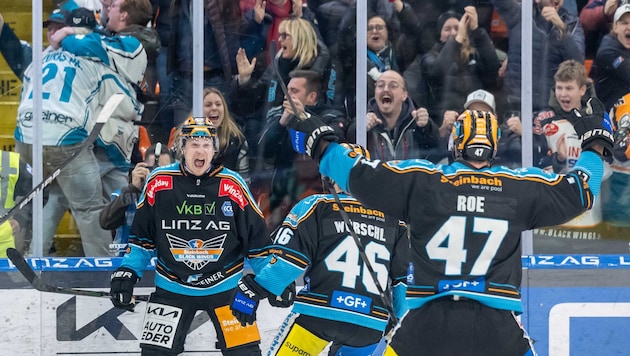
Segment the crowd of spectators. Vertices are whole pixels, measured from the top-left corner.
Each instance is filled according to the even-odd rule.
[[[291,207],[304,196],[322,191],[316,167],[307,156],[293,153],[286,124],[293,114],[321,115],[344,141],[356,142],[356,97],[365,93],[367,101],[367,146],[373,157],[386,160],[419,158],[442,164],[453,159],[448,147],[453,123],[464,109],[490,109],[498,118],[503,131],[496,160],[503,165],[517,168],[521,163],[521,63],[532,61],[533,107],[534,126],[534,165],[558,171],[565,160],[570,132],[551,147],[546,143],[559,132],[551,130],[572,107],[582,108],[591,97],[598,97],[611,112],[630,90],[630,6],[622,0],[534,0],[532,47],[526,54],[521,52],[522,3],[517,0],[365,0],[367,8],[367,74],[367,88],[356,88],[356,0],[204,0],[203,83],[204,116],[208,116],[219,132],[220,146],[216,161],[244,176],[266,216],[270,232]],[[128,120],[149,128],[151,143],[172,141],[179,125],[191,116],[193,97],[193,0],[94,0],[91,10],[100,15],[99,36],[129,36],[139,39],[147,58],[143,81],[134,86],[133,99],[144,105],[144,113]],[[0,51],[21,80],[31,55],[0,15]],[[611,166],[617,174],[628,174],[625,168],[627,135],[617,135],[619,152]],[[67,12],[51,16],[47,22],[49,33],[65,25],[69,0],[54,3]],[[123,164],[114,164],[125,178],[142,158],[136,141],[135,154],[128,154]],[[103,199],[92,206],[107,204],[112,191],[127,186],[127,180],[104,190]],[[565,83],[575,81],[577,99],[567,98]],[[628,211],[627,201],[612,194],[617,210]],[[124,81],[129,81],[113,59],[108,66]],[[630,219],[617,219],[610,223],[624,227],[630,226]],[[102,162],[108,158],[99,145],[95,156]],[[282,85],[287,86],[295,108],[286,100]],[[68,202],[57,203],[56,211],[68,209]],[[576,145],[570,145],[568,156],[577,156]],[[48,40],[64,50],[61,38]],[[627,187],[616,185],[615,191],[627,193]],[[94,60],[94,53],[77,53]],[[76,29],[63,36],[77,37]]]

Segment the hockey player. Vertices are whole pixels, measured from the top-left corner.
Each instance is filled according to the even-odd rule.
[[[270,262],[255,276],[247,275],[240,282],[247,289],[236,298],[247,302],[255,307],[247,310],[233,305],[233,312],[240,321],[254,322],[257,302],[270,294],[279,294],[304,272],[306,285],[297,295],[293,309],[283,324],[280,332],[273,340],[268,355],[287,355],[298,350],[305,355],[317,355],[331,343],[329,355],[370,355],[379,342],[388,322],[388,311],[392,309],[379,297],[379,291],[366,266],[369,262],[375,272],[380,286],[387,293],[393,293],[394,309],[398,319],[407,311],[405,297],[407,270],[409,263],[409,243],[405,224],[379,210],[368,209],[334,184],[335,190],[339,195],[341,206],[336,202],[333,194],[316,194],[302,200],[295,205],[275,234]],[[364,247],[368,262],[361,259],[359,248],[351,235],[350,228],[354,231]],[[360,146],[343,144],[368,157],[369,153]],[[352,227],[347,227],[340,212],[341,208],[347,212]]]
[[[214,325],[218,340],[216,347],[226,355],[259,355],[260,334],[256,325],[241,327],[228,308],[233,291],[242,275],[244,257],[249,257],[253,271],[259,270],[256,254],[271,243],[262,214],[242,177],[220,165],[210,164],[219,146],[216,132],[207,118],[189,118],[181,129],[180,149],[183,161],[155,169],[148,178],[138,202],[129,245],[120,267],[112,275],[111,284],[112,302],[117,307],[133,311],[134,305],[132,295],[134,286],[152,257],[157,257],[155,280],[156,291],[152,294],[146,310],[141,340],[142,355],[176,355],[183,352],[187,333],[197,310],[206,310]]]
[[[32,163],[32,145],[37,138],[34,134],[33,91],[34,80],[42,80],[42,110],[41,114],[43,173],[47,177],[69,157],[75,155],[75,159],[62,169],[50,188],[51,194],[61,195],[67,199],[73,216],[79,228],[83,250],[86,256],[109,256],[110,233],[100,228],[98,223],[100,211],[105,204],[99,167],[92,151],[81,146],[95,125],[95,120],[107,99],[117,93],[124,93],[125,97],[108,122],[113,122],[122,118],[136,117],[141,109],[132,93],[133,89],[108,66],[115,56],[120,56],[129,59],[125,64],[129,64],[131,56],[146,66],[146,56],[139,41],[111,40],[118,54],[109,56],[98,35],[94,46],[86,46],[81,39],[88,36],[70,36],[62,48],[46,50],[43,55],[41,73],[34,73],[32,63],[25,69],[15,132],[16,150],[28,164]],[[59,212],[44,208],[44,252],[49,250],[58,222],[54,217]],[[88,31],[95,23],[94,18],[82,16],[80,8],[72,11],[66,21],[71,22],[80,30]],[[108,127],[101,131],[101,139],[107,135],[119,137],[122,130],[120,126]],[[102,54],[101,58],[84,56],[85,50],[95,48]],[[125,70],[128,74],[135,67],[126,66]]]
[[[576,110],[575,130],[582,138],[582,153],[573,168],[565,175],[545,172],[537,168],[510,169],[491,166],[499,137],[497,118],[487,112],[467,110],[459,116],[452,133],[456,161],[449,165],[435,165],[423,160],[381,162],[369,160],[333,142],[336,136],[314,116],[290,122],[296,138],[303,138],[304,146],[297,146],[319,161],[321,174],[332,177],[344,190],[351,192],[367,209],[376,209],[406,222],[410,228],[411,258],[415,268],[415,285],[408,285],[407,300],[410,309],[387,348],[385,355],[533,355],[531,343],[515,316],[523,312],[520,293],[522,273],[520,233],[524,230],[563,223],[590,208],[599,192],[603,169],[603,157],[612,155],[612,126],[604,111],[587,115]]]

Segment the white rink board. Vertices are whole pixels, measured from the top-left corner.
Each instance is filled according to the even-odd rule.
[[[127,328],[136,340],[117,340],[106,328],[94,326],[107,317],[107,313],[118,312],[107,298],[101,298],[44,293],[29,289],[16,289],[12,290],[0,290],[0,301],[3,326],[0,335],[0,355],[43,356],[76,354],[87,355],[140,355],[139,340],[145,303],[139,303],[135,312],[125,312],[116,317],[120,323],[108,323]],[[261,335],[261,347],[264,353],[290,309],[272,308],[264,299],[259,307],[258,322]],[[188,335],[185,347],[187,352],[182,355],[221,355],[214,348],[216,337],[212,323],[209,320]],[[57,340],[59,314],[71,323],[64,323],[64,331],[70,331],[75,341],[61,341]],[[152,290],[148,288],[136,288],[135,294],[147,294]],[[77,324],[72,326],[72,315]],[[72,309],[76,304],[76,312]]]

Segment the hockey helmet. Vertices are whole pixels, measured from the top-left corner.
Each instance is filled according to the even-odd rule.
[[[452,136],[455,154],[456,158],[462,157],[463,159],[475,161],[490,161],[495,157],[498,147],[498,142],[500,138],[500,129],[496,118],[493,113],[480,111],[466,110],[458,119],[454,124],[452,131]]]
[[[367,159],[371,159],[370,157],[370,153],[367,149],[360,145],[353,143],[341,143],[340,145],[353,151],[354,153],[359,154],[363,156]]]
[[[193,117],[191,116],[183,123],[179,131],[179,135],[181,139],[181,147],[184,147],[186,140],[190,138],[200,138],[207,137],[212,139],[216,154],[218,151],[218,139],[216,130],[213,125],[209,118],[203,117]]]
[[[626,139],[630,134],[630,93],[620,98],[611,110],[612,117],[614,117],[615,127],[615,142],[618,143]]]

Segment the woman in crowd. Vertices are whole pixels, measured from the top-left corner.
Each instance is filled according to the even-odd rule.
[[[237,172],[249,183],[249,170],[248,143],[245,137],[237,123],[228,110],[226,101],[221,92],[217,89],[212,87],[204,88],[203,95],[203,110],[204,116],[210,120],[217,131],[217,136],[219,140],[219,149],[213,161],[222,164],[227,168]]]
[[[500,64],[494,47],[487,32],[479,26],[477,13],[474,6],[466,6],[463,16],[451,11],[443,13],[438,19],[439,40],[423,58],[421,62],[422,78],[425,82],[423,88],[431,116],[440,126],[443,113],[448,110],[460,111],[468,94],[477,89],[490,89],[495,86]]]
[[[278,83],[273,64],[268,65],[263,74],[258,78],[252,76],[257,59],[249,60],[244,49],[239,49],[236,60],[238,67],[238,77],[234,84],[233,99],[233,112],[243,118],[245,135],[250,146],[250,156],[259,154],[257,144],[266,122],[268,109],[282,105],[284,97],[281,87]],[[315,30],[309,21],[296,17],[289,17],[281,22],[278,29],[278,38],[277,53],[275,57],[277,67],[280,76],[285,85],[290,81],[289,72],[295,69],[311,69],[323,76],[330,68],[330,55],[326,46],[318,38]]]

